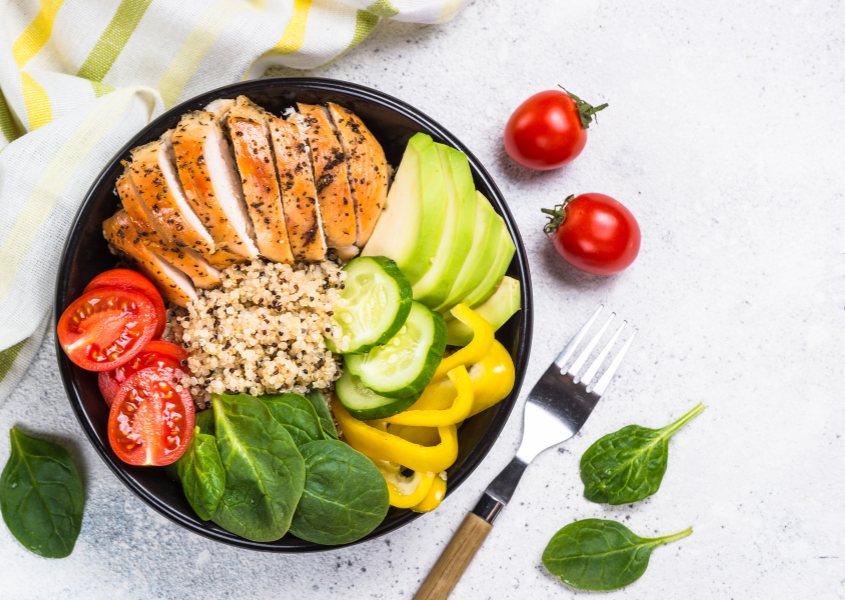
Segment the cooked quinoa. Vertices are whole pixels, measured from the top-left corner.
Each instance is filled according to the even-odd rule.
[[[337,340],[341,330],[332,326],[331,317],[334,307],[344,302],[340,297],[345,274],[336,263],[328,260],[319,263],[290,265],[257,260],[247,264],[231,266],[222,271],[222,284],[212,290],[197,290],[200,298],[187,306],[187,315],[173,315],[170,319],[175,338],[191,355],[187,363],[192,375],[183,380],[200,406],[205,404],[208,393],[248,393],[252,395],[279,392],[305,393],[308,385],[320,389],[328,388],[340,375],[339,363],[326,347],[324,335]]]

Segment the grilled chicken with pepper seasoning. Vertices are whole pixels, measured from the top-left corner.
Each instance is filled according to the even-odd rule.
[[[195,111],[183,116],[173,134],[172,139],[178,173],[186,195],[198,216],[208,229],[217,245],[224,249],[248,259],[258,258],[258,251],[252,239],[254,233],[244,200],[230,148],[219,123],[211,112]],[[220,268],[225,266],[223,258],[213,257],[211,263]]]
[[[317,262],[323,260],[327,251],[326,243],[309,154],[305,139],[295,123],[274,117],[269,117],[268,121],[282,196],[286,224],[294,257],[298,261]]]
[[[288,234],[276,172],[275,162],[270,144],[266,112],[241,95],[228,113],[227,121],[235,153],[245,200],[254,226],[256,243],[261,254],[274,262],[293,263],[294,259]]]
[[[211,255],[214,250],[214,242],[207,230],[188,204],[165,150],[163,142],[158,140],[132,150],[132,163],[129,168],[131,178],[142,200],[150,210],[160,228],[171,242],[183,247],[189,247],[204,255]]]
[[[166,299],[180,306],[185,306],[198,298],[190,279],[143,243],[140,236],[134,227],[125,211],[121,210],[103,223],[104,236],[111,246],[112,252],[122,257],[152,280]]]
[[[318,199],[328,246],[337,249],[339,255],[343,258],[354,256],[358,250],[354,245],[356,241],[356,224],[354,203],[349,186],[347,165],[342,147],[335,134],[325,109],[321,106],[301,104],[297,105],[307,127],[306,133],[311,150]]]
[[[382,147],[362,121],[352,111],[333,103],[328,103],[329,113],[335,125],[348,165],[348,177],[352,194],[354,200],[357,229],[356,245],[361,249],[366,244],[386,203],[388,184],[388,171],[386,158]]]
[[[132,180],[129,168],[130,162],[123,161],[124,171],[116,183],[116,188],[124,209],[134,228],[144,243],[152,242],[167,243],[168,239],[157,225],[151,211],[141,198],[135,185]]]

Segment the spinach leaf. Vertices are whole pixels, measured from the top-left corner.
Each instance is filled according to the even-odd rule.
[[[542,562],[552,574],[561,578],[563,582],[574,588],[593,591],[608,591],[618,589],[634,582],[645,572],[652,552],[657,546],[683,538],[693,533],[691,528],[673,535],[657,538],[641,538],[619,522],[597,519],[586,519],[569,524],[556,533],[547,546],[542,557]]]
[[[306,398],[312,403],[318,416],[324,434],[327,439],[339,439],[335,423],[327,402],[322,394],[319,390],[313,389],[306,394]]]
[[[214,436],[201,433],[201,426],[196,426],[190,443],[182,457],[177,461],[179,478],[182,483],[184,492],[188,502],[201,519],[208,520],[212,518],[222,498],[226,481],[225,472],[216,443]]]
[[[215,433],[214,412],[212,408],[209,408],[204,410],[197,412],[195,416],[195,426],[200,428],[200,432],[207,435],[214,435]]]
[[[384,478],[371,460],[342,442],[333,440],[311,442],[300,448],[306,467],[305,489],[294,516],[290,531],[299,538],[316,543],[330,545],[350,543],[367,535],[383,521],[389,507],[389,496]]]
[[[22,545],[35,554],[48,558],[63,558],[71,554],[81,528],[84,500],[81,480],[69,454],[65,448],[58,444],[28,436],[15,427],[10,430],[11,455],[0,477],[0,512],[9,530]]]
[[[310,442],[324,439],[322,429],[316,412],[310,401],[300,394],[280,394],[278,395],[266,395],[259,397],[275,420],[287,430],[298,447]]]
[[[303,490],[305,479],[305,464],[290,435],[270,414],[264,404],[251,395],[212,395],[217,445],[225,472],[226,481],[223,496],[212,520],[225,529],[247,539],[260,542],[277,540],[286,533]]]
[[[580,463],[581,479],[585,486],[585,497],[592,502],[618,505],[642,500],[658,491],[667,467],[669,439],[684,425],[703,410],[704,406],[699,404],[680,419],[664,428],[656,430],[635,425],[627,426],[598,440],[583,455]]]

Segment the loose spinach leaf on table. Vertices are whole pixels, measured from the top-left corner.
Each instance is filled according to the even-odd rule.
[[[305,488],[294,516],[290,531],[299,538],[316,543],[330,545],[350,543],[367,535],[383,521],[389,507],[389,496],[384,478],[371,460],[342,442],[334,440],[310,442],[300,448],[306,465],[306,475]]]
[[[225,491],[212,520],[225,529],[247,539],[260,542],[277,540],[287,532],[305,483],[305,464],[290,434],[272,417],[264,404],[255,397],[242,395],[212,395],[217,445],[226,475]]]
[[[214,436],[201,433],[200,426],[196,426],[191,441],[182,457],[177,461],[179,478],[182,484],[187,501],[202,520],[210,520],[216,511],[224,492],[226,478],[224,468],[219,454]]]
[[[594,591],[610,591],[626,586],[635,581],[645,572],[652,552],[657,546],[683,538],[693,533],[691,528],[670,536],[655,538],[641,538],[619,522],[597,519],[586,519],[569,524],[556,533],[547,546],[542,557],[542,562],[552,574],[561,578],[564,583],[578,589]]]
[[[319,390],[313,389],[306,394],[306,398],[311,402],[314,407],[317,414],[324,433],[327,439],[339,439],[335,423],[325,398]]]
[[[15,427],[10,430],[11,455],[0,477],[0,511],[7,526],[16,539],[31,552],[47,558],[62,558],[71,554],[81,528],[84,500],[81,480],[67,450],[58,444],[26,435]]]
[[[258,399],[265,404],[273,418],[287,430],[298,447],[313,441],[325,439],[318,416],[311,402],[305,397],[300,394],[289,394],[264,395]]]
[[[684,425],[704,409],[704,405],[700,404],[675,422],[661,429],[654,430],[636,425],[627,426],[598,440],[583,455],[580,463],[581,479],[585,486],[585,497],[592,502],[616,505],[639,501],[657,492],[667,467],[669,439]]]

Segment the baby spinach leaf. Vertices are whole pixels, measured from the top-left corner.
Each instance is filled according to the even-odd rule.
[[[219,505],[212,520],[225,529],[247,539],[260,542],[277,540],[286,533],[303,490],[305,479],[305,464],[290,434],[270,414],[266,406],[255,397],[241,394],[237,395],[212,395],[217,445],[225,472],[225,489]]]
[[[68,452],[62,445],[26,435],[16,427],[10,430],[11,455],[0,477],[0,512],[9,530],[22,545],[35,554],[48,558],[63,558],[71,554],[81,528],[84,500],[81,480]]]
[[[371,460],[341,441],[328,440],[308,443],[300,448],[306,467],[305,487],[289,531],[299,538],[316,543],[330,545],[350,543],[367,535],[383,521],[389,507],[389,496],[384,478]]]
[[[661,429],[654,430],[636,425],[627,426],[598,440],[583,455],[580,463],[581,479],[585,486],[585,497],[592,502],[616,505],[630,503],[641,500],[657,492],[667,467],[669,439],[684,425],[704,409],[704,405],[700,404],[675,422]]]
[[[210,520],[214,514],[222,498],[225,486],[225,472],[216,443],[214,436],[201,433],[201,426],[195,426],[193,437],[184,454],[177,462],[179,479],[181,480],[186,498],[191,506],[200,518],[204,520]]]
[[[683,538],[693,533],[691,528],[670,536],[655,538],[641,538],[619,522],[597,519],[586,519],[569,524],[556,533],[547,546],[542,557],[542,562],[552,574],[561,578],[563,582],[574,588],[593,591],[608,591],[618,589],[634,582],[645,572],[652,552],[657,546]]]
[[[319,390],[312,389],[305,396],[313,405],[317,414],[324,434],[327,439],[339,439],[335,423],[325,398]]]
[[[215,435],[214,412],[212,408],[209,408],[204,410],[197,412],[195,416],[195,426],[200,428],[200,432],[207,435]]]
[[[313,441],[325,439],[316,411],[310,401],[300,394],[279,394],[277,395],[264,395],[258,398],[268,409],[275,420],[287,430],[298,447]]]

